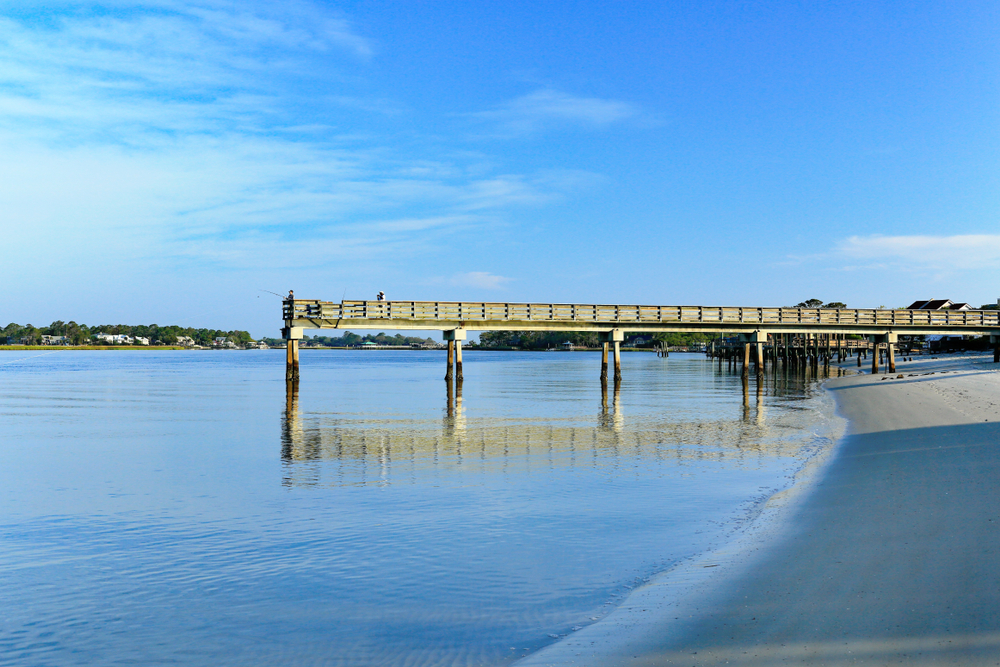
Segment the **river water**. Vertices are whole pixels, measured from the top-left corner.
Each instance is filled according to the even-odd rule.
[[[830,400],[803,377],[769,376],[745,393],[739,377],[697,354],[626,353],[621,388],[601,391],[598,353],[466,352],[464,384],[450,389],[443,380],[444,352],[302,350],[302,379],[297,389],[285,385],[283,351],[190,352],[145,350],[0,353],[0,663],[16,665],[504,665],[605,616],[633,587],[677,562],[725,543],[764,499],[790,484],[791,475],[828,442],[822,435]]]

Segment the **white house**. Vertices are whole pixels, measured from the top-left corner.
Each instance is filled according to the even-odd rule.
[[[128,335],[120,334],[111,334],[99,333],[94,335],[94,338],[106,344],[115,345],[132,344],[134,339]]]
[[[191,347],[195,345],[195,342],[192,337],[186,336],[177,336],[177,344],[184,346]]]

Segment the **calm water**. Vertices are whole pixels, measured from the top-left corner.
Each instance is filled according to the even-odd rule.
[[[462,390],[446,390],[443,352],[352,352],[304,350],[299,391],[286,392],[282,352],[0,352],[0,663],[20,665],[502,665],[606,615],[633,586],[679,560],[721,544],[759,500],[788,485],[790,474],[824,442],[812,434],[826,399],[799,380],[767,378],[759,395],[753,381],[745,404],[740,380],[697,355],[625,354],[621,392],[601,393],[597,353],[467,353]]]

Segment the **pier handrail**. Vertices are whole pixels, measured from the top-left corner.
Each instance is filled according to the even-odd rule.
[[[385,320],[387,325],[395,321],[530,322],[608,324],[695,324],[716,325],[729,323],[743,327],[755,324],[770,325],[911,327],[916,326],[941,327],[1000,328],[1000,310],[921,310],[771,307],[684,306],[487,302],[392,301],[344,301],[340,303],[316,300],[297,299],[283,303],[283,317],[286,321],[301,320],[351,320]]]

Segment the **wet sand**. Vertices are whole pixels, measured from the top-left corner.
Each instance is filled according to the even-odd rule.
[[[795,492],[771,499],[762,515],[723,551],[706,554],[681,565],[639,589],[605,620],[523,660],[519,665],[933,665],[1000,665],[1000,375],[989,356],[947,356],[899,363],[896,374],[862,375],[833,379],[826,384],[849,428],[810,480],[796,485]]]

